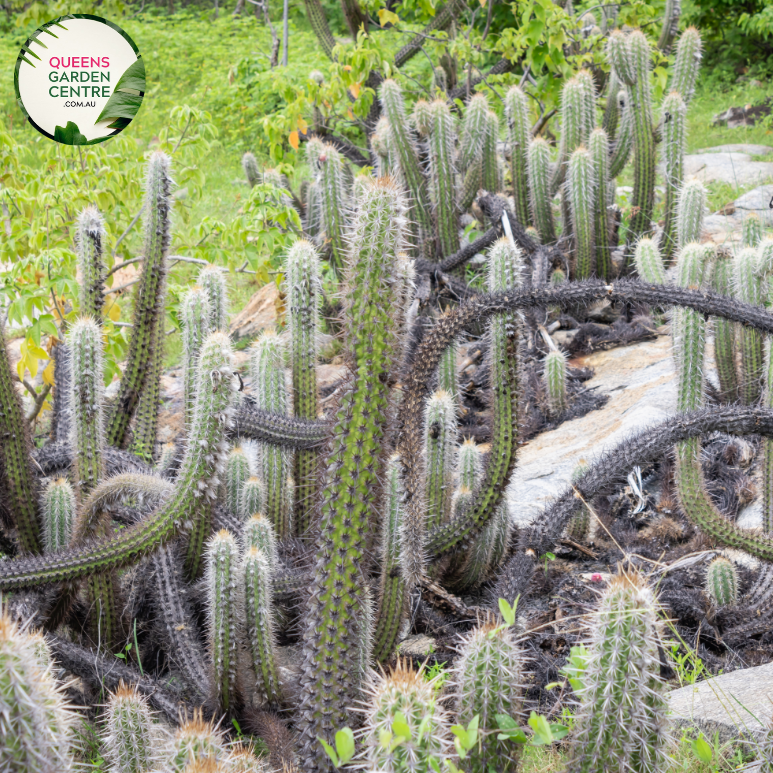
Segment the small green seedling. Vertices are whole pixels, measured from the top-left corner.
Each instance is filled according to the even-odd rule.
[[[336,732],[335,739],[335,749],[321,738],[317,738],[323,746],[334,767],[338,768],[348,763],[354,755],[355,748],[354,737],[352,730],[348,726]]]
[[[454,744],[459,758],[463,760],[467,757],[468,752],[474,748],[477,742],[479,717],[475,716],[469,723],[466,728],[462,725],[455,725],[451,727],[451,732],[455,735]]]
[[[713,756],[713,751],[710,745],[703,736],[703,733],[697,738],[691,739],[690,744],[693,754],[703,763],[707,765],[711,764]]]

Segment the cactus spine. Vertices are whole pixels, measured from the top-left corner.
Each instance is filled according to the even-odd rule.
[[[589,150],[592,161],[594,183],[594,222],[595,262],[596,274],[600,277],[608,280],[612,279],[612,267],[610,241],[610,228],[608,207],[610,194],[609,183],[609,142],[606,132],[602,129],[594,129],[589,136]]]
[[[319,165],[321,170],[320,183],[320,188],[322,203],[322,221],[326,238],[329,243],[331,265],[338,273],[342,270],[345,257],[345,217],[348,206],[345,169],[346,163],[342,155],[331,144],[325,143],[319,156]]]
[[[443,353],[438,370],[438,390],[448,393],[456,409],[460,408],[459,382],[456,368],[457,350],[456,342],[452,342]]]
[[[256,679],[255,686],[262,702],[277,704],[281,701],[281,690],[274,652],[275,646],[274,617],[272,606],[270,577],[272,572],[272,566],[267,555],[258,548],[252,547],[245,552],[241,570],[246,633],[252,668]]]
[[[434,757],[440,763],[448,756],[451,748],[447,719],[435,696],[433,680],[427,681],[421,671],[414,671],[407,662],[400,660],[388,676],[381,677],[372,688],[366,708],[364,721],[366,750],[368,769],[382,771],[386,773],[417,773],[430,769],[430,758]],[[383,743],[384,734],[397,735],[393,730],[393,723],[398,713],[402,715],[410,732],[410,737],[398,745]]]
[[[250,187],[254,187],[259,184],[261,178],[259,168],[254,154],[248,151],[243,154],[242,159],[242,166],[246,177]]]
[[[203,721],[201,709],[194,710],[192,719],[187,720],[176,730],[165,751],[165,773],[168,767],[169,773],[184,773],[188,765],[197,760],[204,760],[223,761],[227,755],[227,750],[222,737],[215,729],[211,723]]]
[[[566,356],[560,350],[551,350],[545,358],[544,377],[548,406],[551,413],[557,415],[566,410],[568,404],[567,389],[567,363]]]
[[[543,244],[550,244],[556,241],[556,237],[551,204],[552,197],[550,193],[550,148],[548,142],[542,138],[538,137],[531,141],[528,151],[528,165],[531,200],[531,208],[535,225]]]
[[[617,110],[619,114],[619,123],[614,150],[610,163],[610,178],[614,179],[620,174],[628,162],[633,145],[633,127],[632,106],[629,99],[628,92],[622,88],[617,94]]]
[[[108,424],[107,444],[122,447],[126,444],[128,428],[149,378],[158,370],[153,365],[159,349],[158,332],[161,328],[159,320],[164,314],[167,266],[166,259],[170,241],[171,182],[169,157],[158,151],[151,155],[148,166],[144,212],[145,216],[145,233],[143,253],[143,268],[135,300],[133,323],[126,365],[121,380],[120,391],[115,401]]]
[[[250,476],[250,464],[244,449],[240,446],[235,446],[229,453],[226,461],[225,474],[225,493],[226,505],[231,513],[236,515],[240,512],[243,487]]]
[[[666,280],[665,269],[662,256],[655,242],[650,237],[642,237],[637,244],[634,253],[634,263],[638,274],[644,281],[655,284],[665,284]]]
[[[589,135],[595,124],[595,97],[592,77],[588,71],[583,70],[564,84],[561,95],[561,123],[562,131],[560,143],[559,158],[552,176],[550,191],[551,196],[556,193],[566,177],[568,163],[571,156],[578,147],[587,145]]]
[[[757,248],[762,239],[763,233],[762,224],[759,217],[755,212],[750,212],[744,219],[742,225],[742,243],[744,248]]]
[[[387,469],[386,500],[385,516],[382,523],[381,546],[381,575],[379,593],[378,613],[373,640],[373,658],[380,663],[388,662],[395,650],[407,612],[408,596],[405,582],[401,572],[401,537],[403,513],[399,457],[393,456],[389,461]]]
[[[47,773],[69,769],[70,725],[67,708],[51,674],[50,665],[45,663],[40,651],[36,652],[30,636],[18,628],[4,610],[0,610],[0,770],[9,773]]]
[[[216,703],[221,711],[228,714],[234,710],[239,698],[237,689],[238,633],[241,614],[239,592],[241,576],[239,565],[239,551],[234,537],[227,530],[221,530],[212,537],[207,545],[206,556],[205,582],[207,597],[207,611],[208,635]]]
[[[252,391],[258,408],[278,414],[287,414],[287,398],[283,365],[283,348],[277,335],[272,332],[265,331],[253,345],[250,355],[250,371],[253,386]],[[288,501],[287,479],[289,468],[289,461],[285,450],[276,445],[260,444],[259,453],[261,477],[264,487],[264,512],[274,527],[280,539],[291,535],[291,510],[287,507]]]
[[[110,764],[110,773],[150,773],[156,760],[155,741],[151,714],[147,700],[134,689],[121,682],[115,693],[111,694],[107,707],[106,732],[103,738],[106,754]]]
[[[76,503],[75,494],[71,485],[64,477],[49,483],[44,493],[43,508],[43,541],[46,552],[55,552],[64,548],[69,544],[72,533],[76,509]]]
[[[263,502],[263,487],[259,478],[251,476],[243,484],[239,501],[239,505],[236,513],[241,519],[245,521],[252,516],[262,512]]]
[[[386,79],[381,86],[379,96],[390,127],[389,143],[394,152],[401,182],[409,196],[410,218],[418,226],[418,230],[414,235],[419,246],[424,239],[430,239],[433,231],[431,215],[427,193],[427,183],[422,170],[415,141],[410,135],[406,117],[402,91],[398,83],[391,79]]]
[[[509,126],[509,130],[511,161],[511,170],[516,219],[525,227],[532,223],[529,202],[527,159],[528,144],[530,139],[530,127],[528,103],[528,98],[518,86],[513,86],[507,92],[505,98],[505,108]]]
[[[396,359],[400,335],[391,322],[394,309],[403,307],[405,286],[396,269],[395,258],[403,249],[405,216],[402,195],[389,178],[373,182],[365,191],[353,227],[346,298],[348,339],[354,356],[352,382],[337,411],[321,504],[321,533],[317,545],[315,565],[325,570],[315,572],[305,624],[301,709],[305,770],[327,770],[328,762],[316,736],[330,740],[346,719],[346,712],[359,688],[356,666],[351,660],[360,645],[355,623],[362,607],[361,563],[367,546],[381,453],[381,442],[388,419],[388,374]]]
[[[429,119],[431,128],[428,145],[429,153],[430,191],[435,213],[439,254],[445,257],[459,251],[459,228],[454,176],[455,172],[453,160],[455,137],[454,121],[445,100],[436,100],[429,107]]]
[[[764,367],[763,354],[763,340],[761,332],[742,326],[739,331],[741,354],[741,374],[740,393],[741,401],[746,405],[751,405],[759,399],[761,392]],[[736,295],[741,301],[758,306],[762,301],[761,283],[758,272],[757,249],[746,247],[735,258],[735,275]]]
[[[601,770],[629,770],[635,773],[655,773],[666,768],[667,702],[659,674],[657,601],[641,577],[633,574],[622,574],[613,578],[602,598],[592,626],[592,641],[586,670],[583,677],[585,688],[582,695],[576,730],[576,742],[568,769],[569,773],[594,773]]]
[[[485,94],[477,93],[470,98],[462,122],[459,152],[459,165],[461,170],[465,172],[477,161],[482,158],[486,135],[488,128],[488,104]]]
[[[189,429],[193,416],[195,401],[196,368],[201,347],[211,328],[211,319],[212,313],[207,293],[197,287],[186,293],[182,300],[181,307],[183,355],[183,373],[185,412],[185,426]]]
[[[293,407],[296,418],[317,419],[317,384],[316,380],[317,336],[321,295],[319,258],[312,244],[302,240],[295,243],[288,252],[286,272],[286,287],[292,368]],[[306,449],[296,451],[294,464],[295,494],[294,528],[297,536],[305,534],[310,529],[317,473],[317,454],[315,450]]]
[[[699,32],[693,26],[683,32],[678,41],[671,85],[671,89],[679,92],[682,96],[687,106],[693,97],[702,55],[702,46]]]
[[[729,560],[720,556],[711,561],[707,568],[706,575],[706,590],[713,604],[718,607],[722,607],[736,604],[738,599],[738,580],[737,571],[733,563]]]
[[[521,705],[521,685],[523,666],[523,656],[516,644],[512,630],[507,627],[488,624],[476,628],[464,638],[454,665],[454,691],[459,722],[466,727],[475,716],[479,717],[480,747],[472,753],[470,767],[471,773],[487,773],[490,761],[496,759],[498,763],[498,769],[504,772],[517,770],[517,760],[509,743],[497,740],[498,730],[496,714],[505,714],[515,718],[519,716]]]
[[[432,112],[430,103],[424,99],[420,99],[415,103],[413,111],[411,115],[410,122],[418,134],[424,137],[430,134],[432,122]]]
[[[700,242],[703,228],[703,220],[706,210],[707,193],[703,184],[698,181],[692,180],[685,184],[680,192],[677,214],[677,232],[679,249],[690,243]]]
[[[568,190],[571,208],[572,222],[575,244],[576,275],[578,279],[589,278],[595,271],[594,194],[596,183],[592,157],[586,148],[580,146],[571,154],[568,173]]]
[[[89,316],[100,322],[104,303],[104,280],[103,243],[105,234],[104,223],[101,215],[96,207],[88,206],[81,213],[76,224],[76,249],[80,279],[80,312],[82,316]]]
[[[665,165],[665,187],[666,191],[665,212],[665,221],[661,243],[667,261],[671,262],[677,249],[677,208],[684,177],[684,160],[687,106],[679,92],[673,91],[663,101],[663,130]]]
[[[196,521],[202,504],[216,498],[228,446],[224,436],[232,415],[232,402],[236,386],[233,374],[233,356],[227,335],[213,332],[206,340],[200,356],[196,408],[191,432],[172,496],[151,515],[119,532],[114,536],[95,545],[87,544],[47,556],[0,563],[0,587],[10,589],[73,579],[131,563],[149,551],[188,531]]]
[[[482,156],[482,178],[483,188],[491,192],[499,192],[503,186],[500,162],[497,147],[499,136],[499,122],[496,112],[488,111],[486,117],[486,128]]]
[[[455,406],[452,398],[447,392],[438,391],[431,396],[427,404],[425,431],[427,478],[426,490],[427,504],[427,528],[433,528],[447,519],[450,513],[453,471],[453,450],[456,438],[456,427]]]
[[[202,268],[198,276],[198,284],[206,294],[209,303],[210,317],[209,331],[228,331],[228,303],[227,290],[224,272],[215,266],[208,265]]]
[[[722,399],[727,402],[735,402],[738,398],[738,376],[736,368],[736,324],[722,318],[714,318],[712,322],[714,329],[714,356]],[[719,250],[712,278],[712,287],[714,291],[726,296],[733,296],[733,263],[728,253]]]
[[[270,522],[263,515],[253,515],[245,523],[242,534],[243,548],[245,553],[252,548],[258,548],[265,557],[271,567],[277,566],[278,556],[276,535]]]

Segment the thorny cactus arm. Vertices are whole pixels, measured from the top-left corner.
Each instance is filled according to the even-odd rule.
[[[628,162],[633,145],[633,127],[632,108],[628,94],[625,89],[621,89],[616,97],[619,117],[619,124],[612,157],[610,161],[610,179],[617,178]]]
[[[493,193],[500,191],[503,186],[499,155],[497,148],[499,136],[499,123],[497,114],[490,110],[486,116],[486,128],[482,156],[482,180],[483,188]]]
[[[263,485],[258,477],[253,476],[248,478],[242,486],[239,501],[238,509],[236,513],[244,522],[252,516],[261,513],[263,509]]]
[[[519,222],[525,227],[532,224],[529,201],[527,162],[527,153],[530,136],[530,127],[528,101],[526,94],[517,86],[513,86],[507,92],[505,98],[505,106],[509,129],[511,161],[511,170],[515,208],[515,215]]]
[[[680,249],[688,244],[701,241],[703,226],[703,221],[706,211],[707,191],[701,182],[696,180],[690,180],[680,189],[677,211],[677,231],[678,245]]]
[[[43,539],[46,552],[55,552],[64,548],[69,544],[75,519],[76,505],[75,492],[67,479],[61,478],[49,483],[44,493],[42,510],[43,520]]]
[[[243,486],[251,475],[250,464],[244,449],[240,446],[235,446],[228,454],[225,467],[225,504],[231,513],[238,514],[240,510]]]
[[[198,283],[206,295],[209,303],[210,319],[209,331],[228,331],[228,304],[227,289],[224,272],[216,266],[209,265],[202,268],[198,276]]]
[[[544,366],[544,379],[549,410],[555,415],[562,413],[568,407],[567,384],[567,359],[565,354],[559,350],[553,350],[546,355]]]
[[[607,134],[610,142],[615,142],[617,135],[618,123],[620,119],[620,112],[618,102],[618,95],[620,91],[620,83],[613,69],[609,73],[607,82],[606,93],[606,102],[604,114],[602,122],[602,127]]]
[[[448,392],[438,391],[428,400],[424,432],[425,441],[427,478],[426,487],[426,523],[430,529],[444,522],[450,514],[454,463],[453,453],[457,432],[457,426],[454,403]]]
[[[167,267],[166,258],[170,242],[171,182],[169,157],[159,151],[150,156],[146,184],[144,257],[142,274],[136,295],[128,357],[121,381],[120,391],[115,401],[108,425],[106,440],[110,446],[124,447],[130,422],[137,406],[154,356],[158,318],[163,318]]]
[[[552,197],[550,193],[550,147],[546,140],[538,137],[532,140],[528,149],[528,160],[529,186],[531,198],[531,208],[533,219],[543,245],[556,242],[556,237],[552,211]]]
[[[581,280],[590,277],[595,271],[595,216],[594,212],[596,183],[592,157],[585,147],[581,146],[572,152],[569,162],[567,188],[570,202],[575,249],[576,277]]]
[[[763,442],[763,508],[762,521],[763,531],[768,534],[773,533],[773,440],[765,438]],[[773,307],[773,236],[768,236],[760,243],[758,265],[759,274],[766,285],[766,295],[765,300],[767,308]],[[762,403],[766,406],[773,406],[773,339],[766,335],[765,343],[766,371]],[[715,329],[715,338],[719,335]],[[730,265],[728,260],[725,265]],[[733,365],[735,360],[730,360]]]
[[[666,280],[665,269],[662,256],[658,247],[652,239],[648,237],[642,237],[637,244],[634,253],[634,263],[636,267],[638,275],[645,281],[655,284],[665,284]]]
[[[95,321],[100,322],[104,303],[104,284],[103,243],[105,235],[104,223],[101,215],[96,207],[88,206],[81,212],[76,225],[76,249],[80,279],[80,312],[82,316],[92,317]]]
[[[201,346],[211,329],[211,317],[212,313],[207,295],[201,288],[193,288],[184,295],[181,304],[181,310],[183,354],[183,389],[185,412],[185,427],[189,430],[193,415],[195,400],[196,368]]]
[[[320,179],[320,189],[322,204],[322,221],[326,238],[330,248],[330,263],[338,274],[343,270],[345,255],[345,219],[348,206],[348,198],[345,174],[346,163],[343,156],[330,143],[324,143],[318,161],[321,172]]]
[[[665,221],[661,242],[661,246],[665,254],[666,261],[670,265],[676,252],[678,240],[677,233],[677,211],[679,195],[684,179],[684,156],[687,107],[682,97],[678,92],[671,92],[663,101],[663,144],[665,159],[665,187],[666,191],[665,212]]]
[[[757,402],[761,393],[764,367],[762,334],[755,330],[744,328],[740,329],[741,367],[741,380],[739,385],[740,397],[743,403],[749,405]],[[758,268],[759,267],[757,249],[746,247],[735,257],[735,288],[737,297],[742,301],[749,304],[758,305],[762,302],[762,290]]]
[[[455,140],[454,121],[445,100],[435,100],[429,108],[429,115],[431,128],[428,145],[429,153],[430,188],[435,214],[439,254],[444,258],[459,251],[459,222],[455,188],[455,172],[453,159]]]
[[[248,151],[243,154],[242,159],[242,166],[246,177],[250,187],[253,187],[260,183],[261,178],[259,168],[254,154]]]
[[[750,212],[744,219],[742,225],[742,243],[744,248],[757,248],[762,239],[763,235],[762,224],[759,217],[756,212]]]
[[[156,744],[156,734],[149,705],[147,699],[131,687],[121,682],[117,690],[111,694],[107,705],[105,730],[102,737],[107,757],[111,765],[111,773],[146,773],[151,770],[158,759],[158,750]]]
[[[609,144],[606,132],[602,129],[594,129],[591,133],[589,139],[589,150],[593,165],[593,176],[595,184],[594,193],[594,230],[595,252],[595,270],[597,275],[608,280],[612,279],[612,267],[610,238],[609,201]]]
[[[732,561],[720,556],[711,561],[706,570],[706,591],[714,606],[721,607],[736,604],[738,599],[738,577],[736,568]]]
[[[482,158],[488,124],[487,122],[488,102],[485,94],[477,93],[472,96],[467,105],[462,121],[458,163],[461,171],[466,172],[474,163]]]
[[[690,27],[683,32],[678,42],[670,90],[679,92],[684,100],[685,104],[689,105],[694,93],[702,56],[702,45],[700,35],[697,29]]]
[[[224,436],[231,413],[231,405],[236,386],[233,374],[233,358],[228,337],[221,333],[214,333],[205,341],[200,358],[196,410],[190,439],[176,482],[174,494],[155,512],[147,518],[123,530],[113,537],[47,556],[3,562],[0,571],[0,588],[6,589],[26,587],[72,579],[126,565],[190,529],[203,502],[216,497],[227,447]]]
[[[289,448],[302,449],[319,448],[328,437],[331,428],[328,422],[318,420],[294,418],[289,416],[276,414],[256,408],[253,402],[243,400],[241,405],[237,410],[234,421],[234,434]]]
[[[735,402],[738,398],[738,376],[736,368],[737,333],[735,324],[725,319],[719,317],[712,320],[714,331],[714,356],[721,396],[724,402]],[[718,252],[712,276],[712,289],[722,295],[729,296],[733,295],[733,262],[729,254],[723,250]]]

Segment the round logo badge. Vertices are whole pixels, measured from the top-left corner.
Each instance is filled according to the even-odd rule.
[[[82,145],[99,143],[121,132],[133,119],[140,107],[145,91],[145,69],[138,48],[126,32],[112,22],[94,15],[76,14],[61,17],[42,25],[25,43],[17,59],[15,70],[15,89],[18,103],[31,124],[44,136],[66,145]]]

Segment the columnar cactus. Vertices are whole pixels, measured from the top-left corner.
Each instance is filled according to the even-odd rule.
[[[433,80],[432,84],[435,91],[440,91],[444,96],[448,90],[448,78],[445,70],[440,66],[433,67]]]
[[[544,366],[544,381],[548,405],[551,413],[555,415],[562,413],[568,407],[567,384],[567,359],[565,354],[559,350],[552,350],[546,355]]]
[[[440,364],[438,368],[438,381],[437,386],[439,391],[444,391],[450,395],[456,409],[460,408],[459,382],[456,365],[457,353],[457,346],[455,342],[448,346],[442,356]]]
[[[737,335],[736,324],[722,318],[714,318],[712,322],[714,329],[714,356],[722,399],[727,402],[735,402],[739,397],[738,384],[738,376],[736,367]],[[733,274],[733,262],[729,253],[725,251],[719,251],[712,276],[712,289],[721,295],[732,296],[734,287]]]
[[[662,109],[663,119],[663,141],[665,168],[665,187],[666,191],[665,212],[665,221],[661,243],[667,261],[671,262],[676,251],[678,242],[677,231],[677,211],[679,196],[684,180],[684,162],[687,106],[679,92],[673,90],[664,100]]]
[[[129,425],[143,391],[148,383],[149,374],[157,370],[152,367],[159,343],[157,339],[158,331],[163,329],[159,320],[164,318],[167,264],[166,259],[170,243],[171,183],[170,158],[158,150],[151,155],[148,166],[144,212],[145,222],[145,233],[143,251],[143,268],[134,303],[134,314],[127,360],[121,380],[119,393],[114,403],[107,430],[107,443],[120,448],[126,444]]]
[[[525,93],[517,86],[512,86],[507,92],[505,98],[505,107],[509,130],[511,161],[511,170],[516,219],[525,227],[532,223],[529,202],[527,154],[530,137],[530,125],[528,99]]]
[[[610,193],[609,180],[609,144],[607,133],[602,129],[595,129],[590,133],[588,146],[593,168],[594,190],[594,230],[595,252],[595,271],[598,276],[608,280],[612,279],[612,266],[610,240],[609,198]]]
[[[657,245],[650,237],[642,237],[637,244],[634,253],[634,263],[638,274],[644,281],[655,284],[665,284],[666,280],[663,258]]]
[[[251,476],[243,484],[236,513],[241,519],[245,521],[254,515],[259,514],[263,511],[263,487],[259,478],[255,476]]]
[[[742,243],[744,248],[756,248],[762,240],[763,232],[762,224],[759,217],[755,212],[750,212],[744,219],[742,225]]]
[[[376,168],[377,176],[380,177],[393,173],[393,153],[390,147],[390,130],[389,123],[385,116],[382,116],[377,123],[371,138],[371,146],[376,156],[377,163]]]
[[[242,159],[242,166],[246,177],[250,187],[253,187],[260,183],[261,178],[259,168],[254,154],[248,151],[243,154]]]
[[[103,245],[105,234],[103,218],[96,207],[88,206],[81,212],[76,225],[76,248],[80,287],[80,315],[92,317],[96,321],[100,322],[104,303],[104,293],[105,269],[103,261]]]
[[[201,347],[206,337],[211,331],[211,323],[212,313],[207,293],[199,288],[193,288],[184,295],[181,304],[181,310],[183,354],[183,374],[185,413],[185,426],[189,428],[193,417],[195,401],[196,368]]]
[[[117,690],[111,694],[107,705],[105,730],[102,739],[110,766],[110,773],[151,773],[158,758],[156,733],[154,729],[151,712],[146,698],[138,693],[136,689],[121,682]]]
[[[235,446],[229,453],[226,460],[225,473],[225,497],[226,505],[233,514],[239,514],[241,506],[241,500],[243,488],[246,482],[251,475],[249,459],[242,446]]]
[[[442,256],[449,256],[459,250],[459,226],[457,204],[455,192],[455,173],[453,157],[456,135],[454,121],[445,100],[437,100],[427,107],[430,130],[428,143],[431,199],[435,210],[435,218],[439,251]]]
[[[542,243],[549,244],[556,241],[556,237],[551,204],[552,197],[550,191],[550,146],[544,138],[537,137],[529,143],[528,154],[529,186],[531,198],[531,208],[533,219]]]
[[[632,105],[627,90],[623,88],[618,91],[617,98],[617,112],[619,116],[618,129],[615,140],[614,152],[610,161],[610,179],[617,178],[628,162],[633,146],[633,126]]]
[[[572,152],[569,161],[567,188],[571,207],[572,227],[575,243],[575,251],[576,275],[578,279],[589,278],[595,271],[595,216],[594,212],[596,183],[592,156],[585,147],[581,146]]]
[[[269,557],[257,547],[250,547],[245,553],[239,575],[242,581],[242,603],[244,611],[244,621],[251,666],[255,677],[255,687],[262,703],[277,704],[281,701],[281,690],[275,656],[274,612],[272,606],[271,576],[272,570]]]
[[[465,211],[469,209],[482,186],[482,161],[480,158],[473,161],[465,172],[461,189],[458,200],[460,210]]]
[[[408,597],[405,581],[401,572],[401,537],[403,513],[399,457],[393,456],[388,463],[384,517],[382,521],[382,527],[380,548],[381,562],[381,575],[378,602],[378,614],[373,639],[373,658],[380,663],[386,663],[393,654],[401,633],[407,611]]]
[[[576,722],[575,744],[568,769],[569,773],[594,773],[601,770],[629,770],[638,773],[657,773],[666,767],[667,723],[666,716],[668,707],[660,671],[658,650],[659,630],[656,598],[641,576],[629,572],[614,576],[602,597],[598,610],[593,618],[590,651],[583,679],[584,687]]]
[[[701,241],[704,217],[706,212],[707,192],[702,183],[696,180],[690,180],[682,187],[679,197],[677,212],[677,233],[679,250],[689,243]]]
[[[462,120],[459,153],[459,166],[464,173],[477,161],[481,159],[488,129],[488,102],[484,93],[476,93],[470,98]]]
[[[330,263],[338,273],[342,270],[345,257],[345,245],[346,213],[348,209],[348,198],[345,173],[346,163],[344,158],[333,145],[327,143],[322,146],[318,161],[321,172],[320,179],[320,189],[322,204],[322,221],[330,252]]]
[[[268,561],[270,567],[276,567],[278,559],[277,542],[275,532],[270,522],[263,516],[259,514],[250,517],[244,524],[242,535],[243,550],[245,554],[250,548],[258,548]]]
[[[414,671],[407,662],[399,660],[389,675],[378,678],[370,692],[363,725],[364,742],[367,746],[366,757],[369,769],[392,773],[416,773],[430,769],[430,758],[434,757],[438,763],[450,755],[451,747],[447,717],[441,708],[435,695],[434,680],[427,680],[421,671]],[[398,714],[402,715],[411,735],[398,745],[390,742],[399,734],[392,727]]]
[[[613,68],[609,74],[607,81],[606,88],[605,108],[602,123],[602,127],[608,135],[610,142],[615,142],[617,135],[618,124],[621,116],[619,108],[618,95],[620,91],[621,85]]]
[[[577,542],[583,542],[591,533],[591,513],[588,507],[583,502],[575,510],[570,521],[567,525],[566,534],[568,538]],[[581,463],[574,468],[571,478],[573,483],[576,483],[588,469],[587,464]]]
[[[83,498],[97,485],[104,474],[104,439],[105,435],[103,415],[103,347],[101,326],[89,318],[81,318],[71,326],[68,337],[68,344],[71,354],[73,379],[71,396],[72,430],[72,444],[75,454],[75,477],[79,494]]]
[[[279,338],[274,332],[265,331],[252,346],[250,354],[250,373],[252,380],[252,393],[258,408],[278,414],[287,414],[287,393],[283,366],[284,350]],[[287,482],[290,461],[285,450],[275,445],[261,444],[259,451],[260,476],[264,487],[264,512],[274,526],[280,539],[291,535],[291,511],[288,507],[288,497]]]
[[[169,740],[164,752],[164,773],[184,773],[188,765],[195,760],[211,759],[215,761],[225,761],[228,751],[222,735],[211,722],[204,722],[200,708],[194,711],[192,719],[188,719],[179,726]]]
[[[738,599],[738,578],[737,571],[733,562],[720,556],[710,562],[706,571],[706,591],[715,607],[723,607],[736,604]]]
[[[762,526],[765,533],[769,534],[773,533],[773,438],[763,438],[763,465],[762,469],[763,485],[763,501]],[[767,236],[760,242],[758,250],[758,262],[759,274],[767,285],[767,291],[764,298],[765,303],[768,309],[773,308],[773,236]],[[765,342],[766,371],[765,376],[765,387],[763,395],[763,404],[767,406],[773,406],[773,344],[767,335]]]
[[[286,280],[287,316],[290,333],[290,349],[292,369],[293,409],[296,417],[306,419],[317,419],[317,384],[316,380],[317,340],[321,295],[319,259],[315,249],[308,241],[300,240],[293,245],[287,255],[285,276]],[[294,477],[296,485],[293,525],[297,536],[303,536],[310,528],[317,473],[317,452],[309,448],[296,451],[294,465]]]
[[[319,236],[323,229],[323,213],[320,183],[316,181],[309,183],[306,193],[304,229],[307,234],[317,243]]]
[[[239,622],[242,616],[240,589],[242,579],[239,563],[239,549],[233,536],[227,530],[221,530],[212,537],[207,546],[206,557],[205,582],[207,597],[208,642],[210,651],[216,702],[220,710],[227,714],[233,712],[240,699],[237,682]]]
[[[499,155],[497,148],[499,136],[499,122],[497,114],[493,111],[488,111],[486,117],[486,132],[484,136],[484,141],[482,155],[482,182],[483,188],[491,192],[497,192],[501,190],[503,185]]]
[[[74,491],[68,480],[64,478],[59,478],[49,483],[44,493],[42,510],[43,520],[43,540],[45,552],[55,552],[64,548],[69,544],[72,533],[76,510],[76,500]]]
[[[404,205],[400,191],[388,178],[373,182],[360,202],[352,233],[346,299],[346,327],[353,357],[351,384],[337,411],[320,508],[321,532],[317,545],[315,565],[325,569],[314,574],[310,602],[305,621],[301,710],[304,769],[326,770],[329,764],[317,739],[318,735],[329,741],[345,721],[347,709],[357,697],[356,664],[352,662],[358,647],[356,619],[362,604],[361,562],[370,539],[369,528],[380,473],[381,441],[388,421],[389,373],[397,357],[401,334],[392,324],[393,311],[404,306],[405,285],[396,270],[395,258],[404,248]]]
[[[673,91],[678,91],[684,100],[685,104],[689,105],[694,93],[702,56],[702,45],[699,32],[693,26],[683,32],[678,41],[674,66],[670,87]]]
[[[763,349],[763,338],[760,332],[743,326],[739,331],[741,354],[741,381],[739,385],[741,401],[747,405],[755,403],[760,398],[764,368]],[[741,301],[756,305],[762,303],[762,289],[758,271],[757,249],[746,247],[737,255],[734,262],[736,295]]]
[[[454,466],[453,450],[455,445],[457,426],[454,401],[447,392],[438,391],[431,396],[427,403],[425,431],[427,479],[426,489],[427,503],[427,525],[431,528],[441,523],[449,517],[453,487],[452,483]]]
[[[419,135],[425,137],[430,134],[432,122],[431,109],[430,102],[421,98],[414,104],[414,108],[410,118],[410,123]]]
[[[9,773],[45,773],[70,769],[70,729],[71,723],[65,701],[51,673],[50,667],[41,662],[40,653],[36,653],[27,633],[19,629],[4,610],[0,610],[0,769]]]
[[[497,713],[519,718],[521,703],[524,657],[517,645],[511,628],[488,623],[472,630],[463,640],[459,649],[459,655],[454,664],[453,690],[459,722],[466,727],[475,716],[479,718],[478,730],[481,745],[471,753],[470,770],[474,773],[487,773],[491,760],[497,759],[499,771],[516,771],[518,762],[511,743],[497,740],[498,732]]]
[[[224,273],[219,267],[209,265],[202,268],[197,279],[198,284],[206,294],[209,303],[210,315],[210,330],[228,332],[228,299],[226,282]]]

